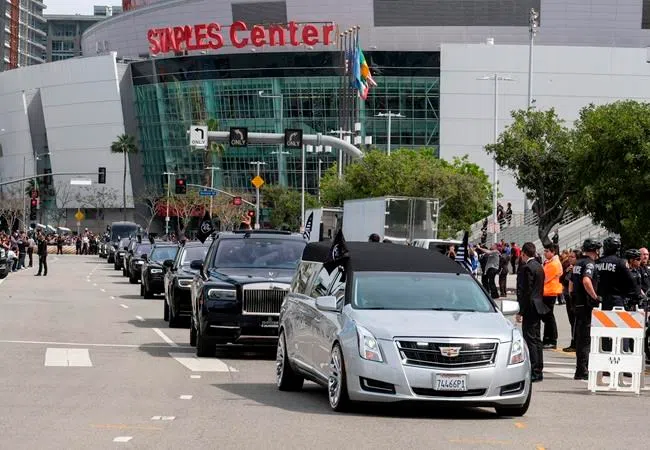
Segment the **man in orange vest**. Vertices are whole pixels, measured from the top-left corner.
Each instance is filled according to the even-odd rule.
[[[556,320],[554,314],[553,308],[558,298],[563,292],[563,287],[561,282],[561,278],[563,274],[563,268],[558,256],[558,248],[556,244],[550,244],[545,246],[544,253],[545,258],[544,265],[544,289],[543,298],[544,304],[551,310],[541,318],[544,324],[543,341],[544,349],[556,349],[558,336]]]

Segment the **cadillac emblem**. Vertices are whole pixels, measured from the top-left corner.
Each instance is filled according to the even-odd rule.
[[[461,347],[440,347],[440,351],[442,355],[446,357],[453,358],[458,357],[460,354]]]

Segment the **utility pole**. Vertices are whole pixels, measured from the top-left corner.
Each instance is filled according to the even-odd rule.
[[[301,151],[302,152],[301,157],[302,161],[301,166],[302,167],[301,174],[301,219],[300,224],[301,222],[301,232],[304,232],[305,222],[305,171],[305,163],[306,157],[305,150],[305,146],[303,143]]]
[[[214,170],[220,170],[220,167],[210,166],[205,168],[208,170],[211,170],[211,179],[210,186],[213,190],[214,188]],[[210,216],[212,219],[213,203],[214,196],[210,196]]]
[[[376,117],[387,117],[387,154],[390,155],[391,151],[392,117],[399,118],[404,118],[405,116],[400,113],[394,113],[390,111],[386,113],[381,112],[376,115]]]
[[[255,229],[260,229],[259,215],[260,211],[260,191],[259,187],[256,187],[256,203],[255,207],[256,211],[255,222]],[[267,164],[262,161],[254,161],[249,163],[252,165],[256,165],[256,176],[260,176],[260,166]]]
[[[338,178],[342,180],[343,166],[343,152],[340,148],[338,151]],[[329,134],[338,134],[339,139],[343,141],[343,135],[353,135],[354,133],[350,131],[341,129],[340,127],[338,130],[330,130]]]
[[[320,205],[321,197],[321,185],[322,167],[322,163],[323,163],[322,159],[319,158],[318,163],[318,201]]]
[[[162,174],[167,176],[167,197],[166,206],[165,229],[165,233],[168,237],[169,235],[169,221],[170,223],[169,211],[170,191],[171,181],[170,177],[175,175],[175,173],[169,172],[162,172],[164,173]]]

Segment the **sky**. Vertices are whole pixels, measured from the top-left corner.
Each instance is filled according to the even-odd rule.
[[[74,14],[93,15],[93,5],[121,5],[121,0],[114,0],[110,1],[104,0],[44,0],[44,2],[47,7],[44,12],[46,14]]]

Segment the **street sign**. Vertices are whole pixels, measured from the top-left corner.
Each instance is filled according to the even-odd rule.
[[[248,129],[245,127],[231,127],[230,130],[229,142],[231,147],[247,147],[248,143]]]
[[[208,190],[200,190],[199,193],[200,196],[204,196],[209,197],[218,195],[216,191]]]
[[[196,147],[203,148],[207,148],[208,138],[208,126],[198,126],[192,125],[190,132],[190,145]]]
[[[77,222],[81,222],[85,217],[84,213],[80,210],[78,210],[75,214],[74,216],[77,221]]]
[[[286,148],[294,148],[298,149],[302,148],[303,142],[303,131],[299,129],[285,129],[284,144]]]
[[[256,188],[259,189],[265,182],[261,176],[257,176],[251,180],[252,185]]]

